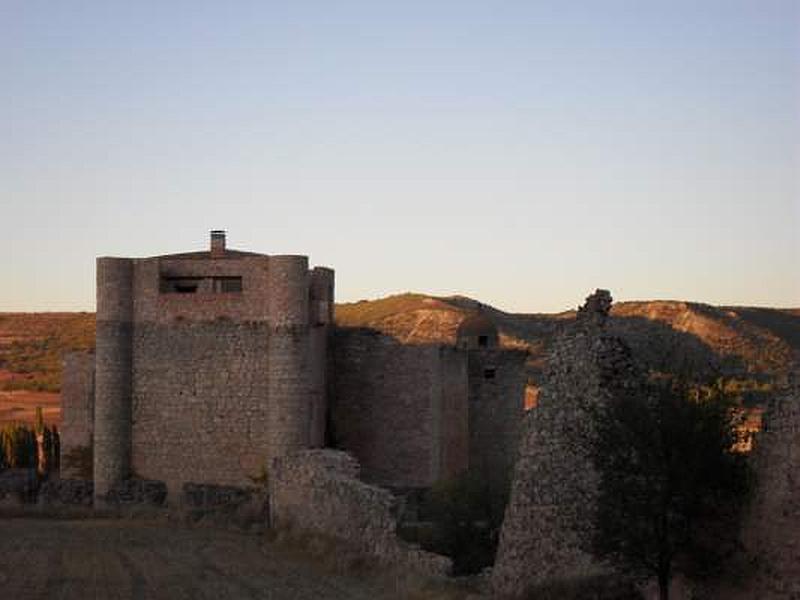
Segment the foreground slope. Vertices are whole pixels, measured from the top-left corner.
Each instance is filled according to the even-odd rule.
[[[124,521],[109,519],[63,520],[29,519],[0,519],[3,534],[0,538],[0,597],[30,600],[55,598],[81,600],[92,598],[131,600],[137,599],[236,600],[262,599],[266,600],[391,599],[422,597],[414,588],[395,588],[395,581],[375,573],[348,574],[305,557],[300,553],[268,541],[264,537],[204,528],[187,529],[158,522]]]

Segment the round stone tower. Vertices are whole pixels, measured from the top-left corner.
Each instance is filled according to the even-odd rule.
[[[310,286],[307,256],[282,255],[270,257],[268,270],[269,284],[268,315],[270,326],[268,349],[268,450],[270,458],[309,447],[311,429],[310,372],[309,298]]]
[[[311,273],[311,281],[309,315],[310,345],[310,380],[311,422],[309,443],[311,447],[321,447],[325,446],[328,407],[327,400],[327,391],[329,376],[328,351],[330,344],[331,329],[334,317],[334,270],[323,267],[315,267]]]
[[[102,257],[97,259],[96,361],[93,469],[95,495],[102,498],[116,482],[130,477],[131,444],[132,349],[133,293],[133,263],[131,259]]]

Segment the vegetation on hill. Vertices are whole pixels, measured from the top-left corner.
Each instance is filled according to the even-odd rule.
[[[85,350],[94,348],[95,318],[93,313],[19,313],[15,314],[0,314],[0,389],[7,390],[21,389],[56,392],[60,390],[62,354],[72,350]]]

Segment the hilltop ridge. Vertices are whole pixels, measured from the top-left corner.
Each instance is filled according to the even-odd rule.
[[[800,309],[780,309],[745,307],[714,306],[697,302],[663,300],[616,302],[612,309],[611,331],[624,337],[637,350],[653,358],[671,344],[686,343],[697,360],[704,358],[714,361],[731,373],[776,376],[786,371],[795,353],[800,352]],[[336,321],[339,326],[370,328],[395,337],[405,343],[454,343],[458,323],[479,307],[498,325],[503,346],[527,349],[530,353],[532,365],[540,363],[553,336],[564,326],[574,320],[576,311],[572,310],[552,314],[540,313],[508,313],[464,296],[438,297],[409,293],[368,301],[340,304],[336,308]]]

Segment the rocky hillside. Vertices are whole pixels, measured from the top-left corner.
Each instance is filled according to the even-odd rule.
[[[659,368],[680,361],[688,363],[695,369],[720,371],[729,377],[750,381],[754,388],[785,373],[794,353],[800,352],[800,309],[776,309],[741,307],[717,307],[705,304],[679,301],[619,302],[613,306],[611,325],[614,331],[626,339],[640,359],[651,368]],[[404,294],[371,301],[337,305],[336,321],[340,326],[370,328],[395,336],[406,343],[454,342],[458,324],[480,305],[474,300],[462,297],[439,298],[416,294]],[[575,311],[552,314],[509,314],[484,304],[483,309],[498,325],[503,346],[526,348],[530,353],[531,378],[535,381],[543,366],[549,344],[559,329],[575,318]]]

